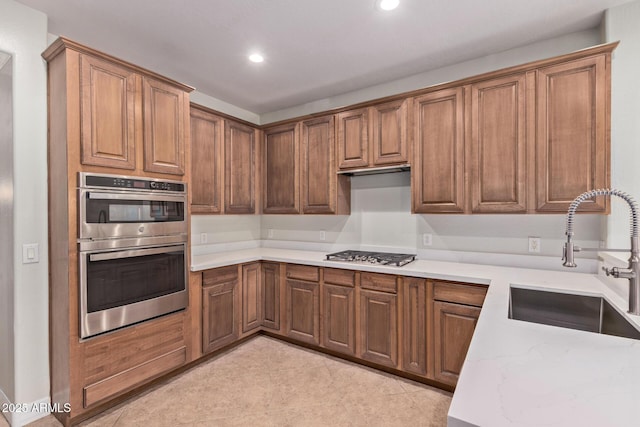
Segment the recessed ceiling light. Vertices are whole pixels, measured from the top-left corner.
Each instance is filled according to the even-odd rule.
[[[378,2],[378,6],[381,10],[388,11],[389,11],[393,10],[398,7],[399,3],[399,0],[379,0]]]
[[[260,63],[264,61],[264,57],[260,54],[258,53],[254,53],[249,55],[249,60],[252,62],[256,63]]]

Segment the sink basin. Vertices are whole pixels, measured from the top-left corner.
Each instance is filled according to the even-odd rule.
[[[528,289],[511,286],[510,291],[509,318],[524,321],[585,331],[623,337],[640,340],[640,331],[620,313],[605,299],[601,297],[571,294],[542,290]]]

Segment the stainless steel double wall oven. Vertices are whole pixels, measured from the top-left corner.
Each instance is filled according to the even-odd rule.
[[[79,214],[78,223],[79,230],[80,318],[80,338],[85,338],[186,308],[188,303],[187,282],[187,220],[186,216],[187,198],[186,184],[182,182],[102,174],[80,173],[78,191]]]

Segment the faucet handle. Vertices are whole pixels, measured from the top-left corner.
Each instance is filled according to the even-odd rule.
[[[604,266],[603,265],[602,270],[605,272],[606,276],[613,276],[614,278],[618,278],[619,276],[619,269],[616,267],[608,268]]]

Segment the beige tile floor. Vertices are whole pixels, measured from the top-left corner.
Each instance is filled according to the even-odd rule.
[[[94,427],[159,426],[398,426],[446,426],[446,417],[452,394],[443,391],[263,336],[259,336],[249,341],[86,421],[82,425]],[[60,425],[51,415],[32,423],[30,427],[51,427]]]

